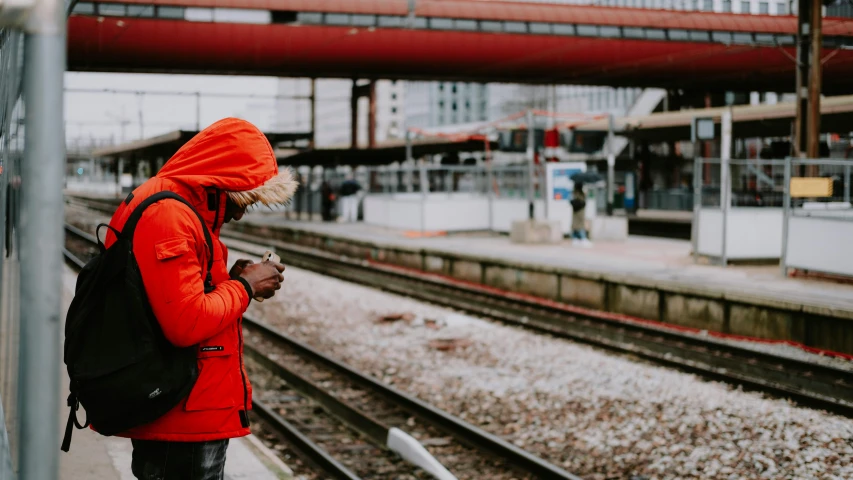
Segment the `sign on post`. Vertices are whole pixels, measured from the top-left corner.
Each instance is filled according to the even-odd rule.
[[[569,218],[570,212],[569,202],[571,198],[574,186],[574,181],[570,178],[574,175],[586,171],[586,162],[560,162],[558,163],[550,162],[546,164],[546,186],[547,196],[545,200],[547,204],[548,220],[556,220]]]
[[[799,177],[794,177],[790,179],[790,196],[793,198],[816,198],[831,197],[833,194],[833,182],[831,178]]]
[[[709,117],[693,117],[691,125],[691,142],[714,140],[715,136],[715,123],[713,118]]]

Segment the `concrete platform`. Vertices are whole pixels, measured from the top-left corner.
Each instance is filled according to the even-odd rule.
[[[130,439],[115,437],[104,437],[90,430],[74,430],[70,452],[60,452],[60,480],[136,480],[131,471],[132,449]],[[230,440],[226,457],[225,480],[288,480],[293,478],[293,472],[261,442],[253,436]],[[65,402],[68,392],[68,378],[63,364],[61,385],[60,434],[64,433],[68,412]],[[73,296],[76,275],[70,268],[64,267],[64,277],[63,308],[67,309]]]
[[[591,248],[574,248],[569,240],[556,245],[513,245],[506,236],[487,234],[459,234],[435,237],[408,236],[401,232],[361,224],[297,222],[287,220],[280,214],[253,213],[229,228],[267,235],[283,240],[357,257],[370,257],[385,262],[449,275],[461,279],[558,300],[573,304],[686,326],[766,339],[794,341],[817,348],[853,354],[853,286],[819,280],[783,278],[777,266],[736,266],[722,267],[693,264],[688,241],[633,236],[623,242],[598,242]]]

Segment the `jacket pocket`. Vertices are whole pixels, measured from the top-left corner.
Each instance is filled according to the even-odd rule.
[[[199,376],[185,404],[185,411],[196,411],[229,408],[237,405],[237,396],[241,393],[239,365],[235,349],[226,345],[210,343],[199,347],[198,358]]]

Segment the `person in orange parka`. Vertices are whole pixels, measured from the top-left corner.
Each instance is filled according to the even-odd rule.
[[[219,240],[220,229],[224,223],[241,218],[249,206],[259,203],[266,205],[285,204],[298,186],[289,169],[279,171],[272,147],[262,132],[249,122],[227,117],[201,131],[178,151],[155,176],[134,190],[113,215],[110,225],[120,231],[135,207],[152,194],[162,191],[173,191],[185,198],[202,216],[212,236],[214,250],[209,252],[200,220],[185,204],[172,200],[161,200],[145,210],[135,232],[133,248],[152,310],[168,340],[178,347],[197,346],[199,376],[189,396],[163,416],[151,423],[136,427],[119,435],[133,440],[132,472],[140,480],[211,480],[224,478],[225,453],[229,439],[250,434],[247,410],[251,408],[251,387],[242,362],[243,346],[241,319],[253,297],[270,298],[280,287],[284,266],[268,262],[254,264],[249,260],[238,260],[229,272],[227,268],[227,249]],[[214,262],[210,273],[215,289],[205,293],[204,283],[208,255],[213,255]],[[106,243],[110,246],[116,237],[109,234]]]

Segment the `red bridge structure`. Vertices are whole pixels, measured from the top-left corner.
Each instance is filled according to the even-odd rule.
[[[368,79],[411,79],[542,84],[578,84],[689,89],[704,92],[739,91],[790,91],[794,90],[797,17],[749,15],[474,0],[184,0],[116,0],[108,3],[81,1],[74,6],[68,25],[68,62],[70,71],[165,72]],[[827,18],[823,20],[823,94],[850,93],[853,87],[853,19]]]

